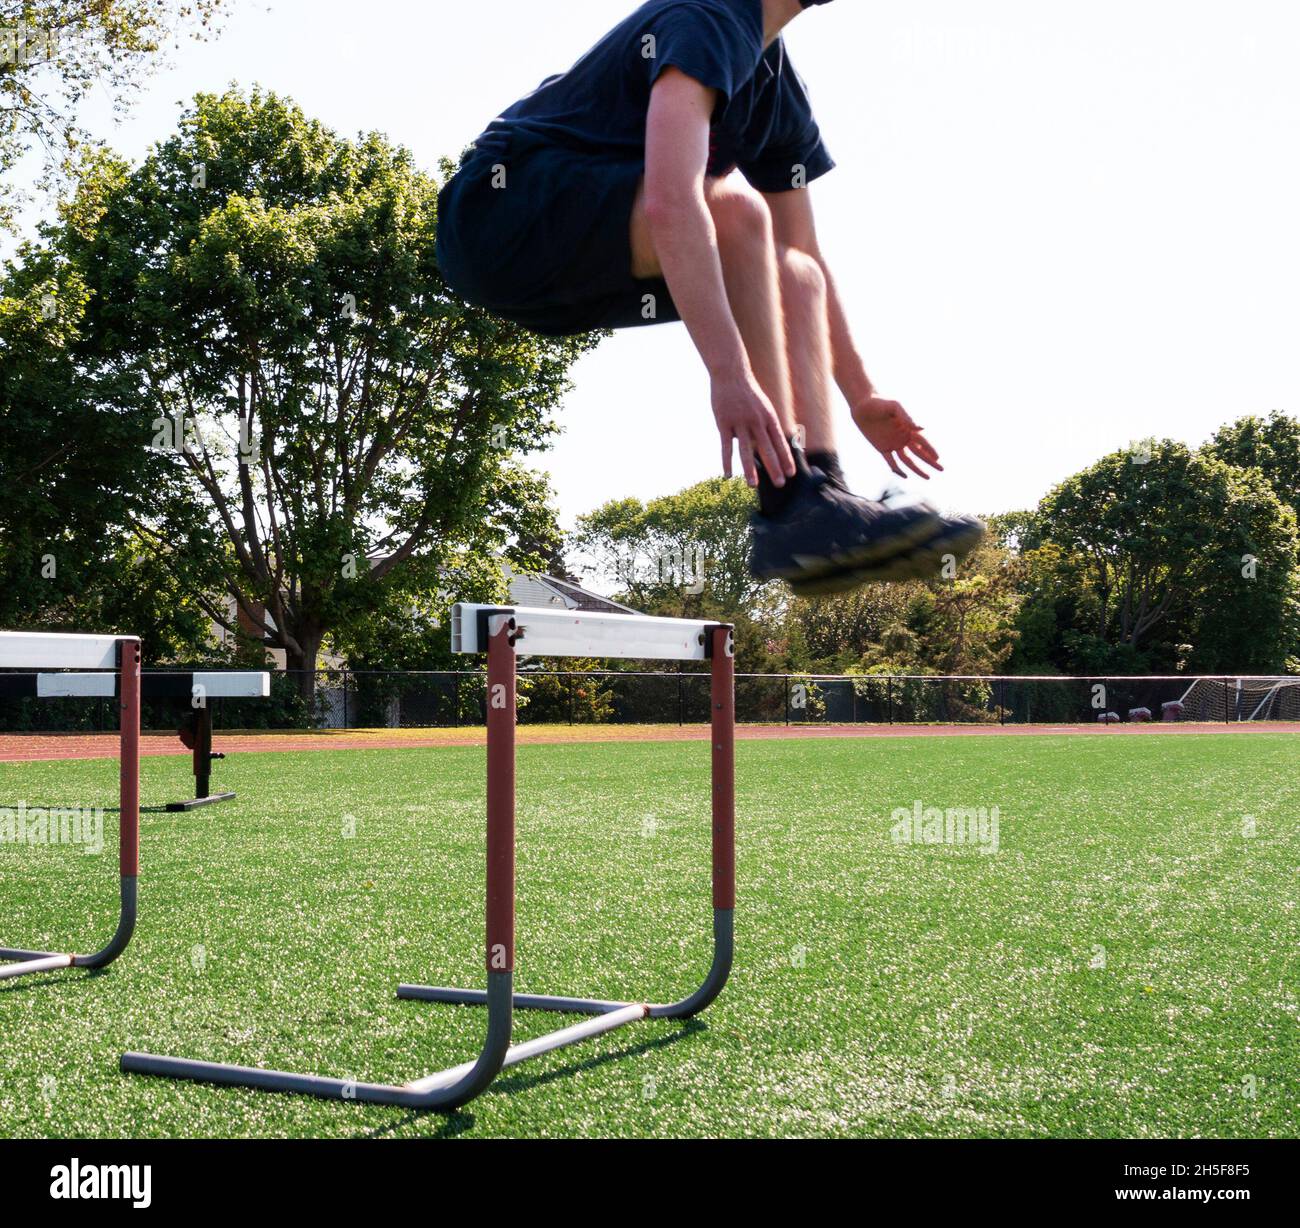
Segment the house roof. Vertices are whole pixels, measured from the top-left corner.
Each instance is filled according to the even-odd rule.
[[[578,585],[554,576],[522,574],[507,570],[510,602],[515,605],[536,608],[557,608],[606,613],[640,614],[640,612],[585,589]]]

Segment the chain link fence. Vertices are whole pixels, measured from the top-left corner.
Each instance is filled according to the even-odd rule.
[[[761,675],[736,675],[736,718],[743,723],[788,725],[1079,724],[1177,721],[1218,722],[1300,720],[1300,677],[969,677]],[[215,699],[211,703],[217,728],[278,729],[434,728],[482,725],[485,719],[485,679],[481,672],[383,672],[335,670],[317,672],[311,700],[305,698],[300,675],[273,672],[270,700]],[[520,724],[704,724],[709,720],[709,676],[703,673],[561,672],[523,669],[519,673]],[[117,728],[112,700],[0,700],[0,732],[106,732]],[[184,702],[146,703],[142,718],[147,729],[175,729],[184,715]]]

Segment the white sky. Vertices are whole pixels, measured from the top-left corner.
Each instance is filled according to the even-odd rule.
[[[876,383],[926,425],[949,470],[926,489],[944,507],[989,512],[1031,505],[1055,483],[1110,450],[1151,434],[1199,443],[1221,423],[1244,413],[1300,409],[1300,163],[1295,155],[1300,134],[1300,4],[1287,0],[1094,0],[1088,6],[1009,0],[842,0],[799,19],[786,36],[840,167],[813,188],[823,235]],[[344,135],[375,128],[413,149],[423,167],[458,152],[495,113],[576,57],[635,5],[633,0],[433,0],[243,0],[215,42],[182,45],[120,129],[99,105],[88,114],[92,127],[133,158],[173,131],[181,101],[197,91],[258,83],[284,94]],[[716,473],[718,451],[704,377],[685,332],[679,324],[621,334],[576,368],[559,443],[538,464],[552,473],[565,523],[609,498],[665,494]],[[880,490],[888,473],[845,417],[845,467],[864,491]]]

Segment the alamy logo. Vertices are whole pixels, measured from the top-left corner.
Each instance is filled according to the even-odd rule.
[[[15,808],[0,808],[0,844],[55,845],[81,845],[86,855],[100,855],[104,848],[104,813],[102,808],[70,807],[30,807],[21,800]]]
[[[987,855],[996,854],[999,849],[1000,807],[925,807],[919,798],[911,808],[899,807],[892,812],[891,840],[898,845],[929,845],[970,846]]]
[[[135,1209],[149,1208],[152,1203],[151,1188],[152,1170],[150,1165],[107,1165],[83,1164],[75,1156],[69,1165],[57,1165],[51,1169],[50,1198],[57,1200],[71,1200],[75,1199],[129,1201]]]

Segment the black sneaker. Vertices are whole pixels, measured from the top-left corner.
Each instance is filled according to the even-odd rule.
[[[750,570],[758,579],[811,580],[896,559],[934,537],[941,527],[941,519],[933,509],[923,506],[893,508],[855,496],[827,480],[820,470],[812,470],[812,477],[803,477],[785,509],[777,517],[751,516],[753,535]]]
[[[941,517],[938,530],[927,540],[904,554],[869,565],[846,568],[835,573],[789,581],[791,589],[797,596],[811,597],[843,593],[870,582],[900,582],[915,579],[934,579],[950,555],[957,562],[974,551],[986,536],[986,525],[974,516]]]

